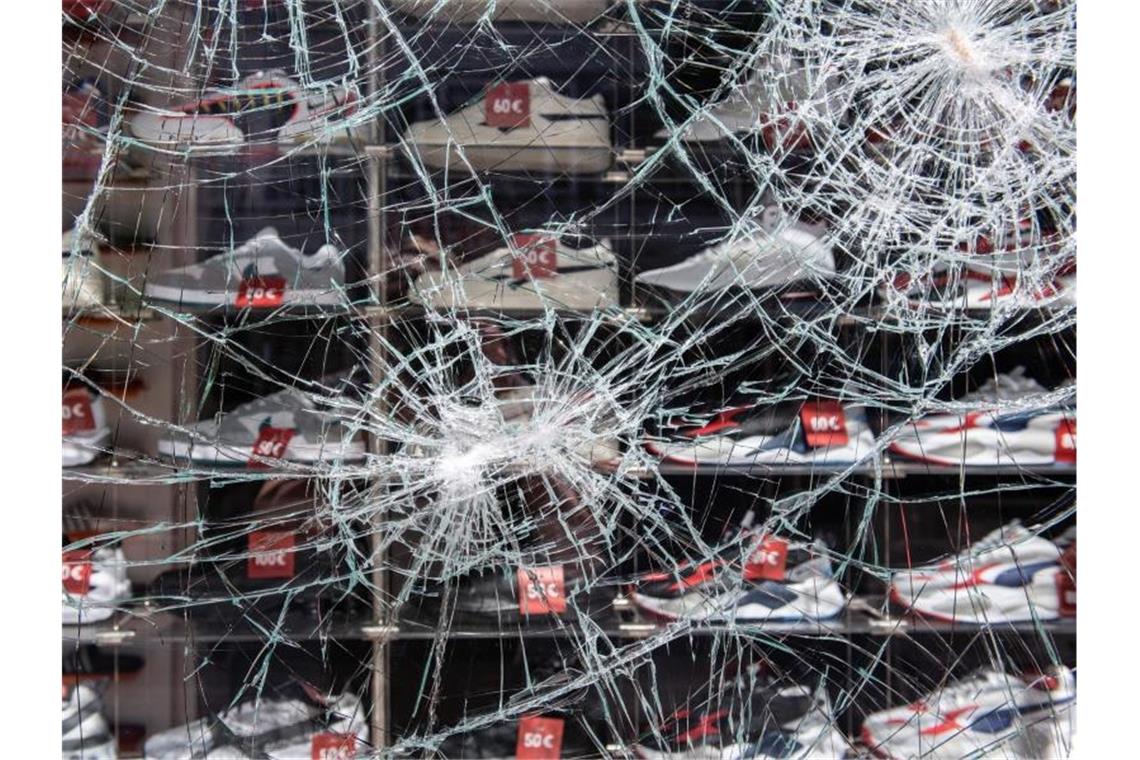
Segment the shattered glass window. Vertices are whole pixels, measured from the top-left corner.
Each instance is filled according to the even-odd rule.
[[[1066,758],[1076,738],[1076,6],[1058,0],[62,0],[63,749],[65,758],[842,758]]]

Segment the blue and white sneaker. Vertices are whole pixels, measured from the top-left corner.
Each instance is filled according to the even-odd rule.
[[[844,595],[834,578],[826,547],[822,542],[792,543],[746,530],[719,551],[717,559],[699,563],[685,563],[668,572],[656,572],[640,577],[631,590],[631,599],[638,607],[656,617],[673,620],[756,622],[799,622],[824,620],[840,615],[845,605]]]
[[[906,458],[934,464],[976,466],[1021,465],[1026,466],[1076,462],[1076,413],[1075,402],[1033,406],[1030,402],[1033,396],[1048,392],[1035,380],[1026,376],[1022,366],[1010,373],[998,375],[961,400],[973,409],[962,413],[928,415],[912,422],[890,444],[890,451]]]
[[[947,622],[986,624],[1054,620],[1060,616],[1060,594],[1057,577],[1064,571],[1061,564],[1062,547],[1014,521],[993,531],[957,555],[939,563],[897,572],[892,575],[890,595],[894,602],[926,617]]]
[[[855,463],[873,452],[875,443],[864,408],[856,406],[844,407],[834,402],[809,402],[771,405],[747,404],[729,407],[695,424],[683,420],[669,425],[663,435],[646,438],[645,445],[648,451],[670,462],[691,465],[814,464],[841,465]]]
[[[862,741],[878,758],[923,758],[927,760],[947,760],[968,757],[1007,757],[1062,758],[1070,756],[1075,728],[1075,674],[1067,668],[1060,668],[1049,674],[1036,674],[1023,678],[990,669],[953,683],[912,704],[869,715],[862,728]]]

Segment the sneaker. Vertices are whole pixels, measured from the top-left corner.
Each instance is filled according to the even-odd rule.
[[[86,686],[79,685],[64,691],[62,703],[62,755],[64,760],[115,760],[117,756],[116,742],[102,713],[102,699],[94,690]]]
[[[671,571],[650,573],[638,580],[631,590],[631,599],[638,607],[654,616],[670,620],[757,622],[797,622],[825,620],[839,615],[845,607],[845,596],[834,578],[826,547],[822,542],[800,543],[754,533],[746,525],[739,535],[718,551],[716,559],[695,564],[686,562]]]
[[[973,466],[1074,464],[1076,460],[1076,418],[1075,399],[1045,406],[1029,407],[1025,402],[1046,391],[1036,380],[1025,376],[1025,367],[1017,367],[1012,372],[991,378],[977,390],[964,396],[961,401],[973,409],[963,414],[934,414],[917,419],[900,431],[890,446],[890,451],[908,459],[935,464]]]
[[[62,466],[67,467],[83,466],[90,463],[103,454],[111,436],[111,430],[108,426],[103,396],[84,385],[64,386],[62,398]]]
[[[1061,597],[1057,578],[1062,572],[1061,547],[1014,522],[991,532],[957,555],[935,564],[897,572],[892,575],[890,594],[894,602],[922,615],[947,622],[985,624],[1054,620],[1060,616]]]
[[[63,292],[62,303],[64,312],[79,312],[104,306],[105,284],[104,276],[94,264],[100,253],[97,241],[92,236],[82,235],[74,228],[63,233],[62,239],[63,283]]]
[[[201,263],[178,268],[150,276],[144,288],[144,295],[148,300],[196,307],[277,308],[283,306],[338,306],[346,303],[344,266],[341,254],[334,245],[327,244],[308,256],[284,243],[274,228],[266,227],[253,238],[235,250],[216,255]]]
[[[368,727],[364,707],[356,696],[347,692],[338,696],[322,694],[308,684],[294,683],[274,695],[259,695],[211,717],[196,720],[186,725],[160,732],[147,738],[143,749],[146,760],[187,760],[200,757],[236,758],[241,757],[292,760],[303,758],[364,757],[368,751]]]
[[[611,0],[498,0],[490,10],[492,20],[573,25],[578,26],[588,23],[602,14],[610,4]],[[393,0],[393,8],[416,17],[432,17],[432,11],[439,7],[443,9],[434,18],[454,24],[468,24],[477,22],[489,12],[489,4],[484,0],[451,0],[444,6],[439,6],[435,0]]]
[[[520,720],[495,723],[476,730],[451,735],[443,741],[435,752],[424,756],[452,760],[504,760],[508,758],[527,757],[558,758],[562,760],[585,760],[602,756],[598,747],[588,740],[591,733],[579,724],[584,720],[578,717],[566,718],[551,714],[526,716]]]
[[[89,624],[106,620],[113,616],[117,606],[131,597],[131,585],[127,575],[127,563],[121,548],[101,547],[93,550],[64,550],[63,555],[63,596],[62,619],[64,625]]]
[[[859,461],[874,451],[875,443],[864,409],[858,406],[843,406],[836,402],[800,402],[766,405],[745,403],[725,409],[695,425],[682,421],[671,423],[657,436],[646,438],[644,445],[649,452],[669,462],[693,466],[707,465],[740,466],[767,464],[811,464],[844,465]]]
[[[834,278],[836,269],[832,248],[822,240],[823,228],[797,224],[776,224],[765,225],[753,236],[725,240],[675,265],[638,274],[635,279],[637,283],[683,293],[720,291],[734,286],[756,290],[779,289],[781,298],[815,297],[820,291],[819,280]]]
[[[456,308],[541,309],[547,306],[585,311],[618,305],[618,282],[615,257],[606,240],[591,246],[574,248],[559,238],[540,234],[517,234],[512,236],[510,246],[497,249],[485,256],[438,271],[423,272],[413,283],[411,297],[427,306],[437,308]]]
[[[832,93],[837,89],[835,81],[823,81],[817,72],[811,72],[789,57],[778,60],[763,56],[756,67],[751,79],[742,86],[733,87],[727,98],[706,108],[680,130],[680,140],[692,143],[707,143],[752,137],[760,138],[769,152],[792,152],[811,150],[813,125],[834,124],[841,115],[842,105]],[[672,134],[669,129],[663,128],[654,135],[656,140],[667,140]]]
[[[111,109],[93,80],[83,79],[69,84],[62,94],[62,145],[63,157],[62,171],[64,181],[90,181],[97,177],[104,158]]]
[[[634,748],[635,756],[647,760],[745,760],[830,760],[844,757],[847,745],[841,733],[835,729],[832,709],[826,691],[822,686],[814,690],[805,685],[780,683],[770,678],[753,678],[730,684],[725,693],[698,705],[688,705],[676,711],[651,735],[643,738]]]
[[[981,756],[1065,758],[1070,754],[1075,719],[1075,675],[1067,668],[1060,668],[1050,675],[1037,674],[1021,678],[990,669],[950,684],[913,704],[876,713],[867,717],[862,728],[862,741],[876,756],[890,758],[923,758],[927,760],[944,760]]]
[[[350,141],[355,137],[353,127],[345,120],[356,111],[359,94],[352,86],[312,86],[307,92],[281,70],[250,75],[229,89],[214,89],[199,100],[169,109],[147,108],[138,112],[129,122],[129,129],[139,140],[162,149],[226,153],[233,153],[242,148],[247,139],[256,142],[272,141],[287,145],[315,141],[325,144]]]
[[[418,122],[410,126],[405,138],[415,156],[430,167],[465,171],[468,162],[475,170],[516,170],[574,174],[603,172],[613,162],[607,111],[602,96],[579,100],[557,94],[548,80],[540,79],[494,85],[482,96],[447,117],[442,123],[437,120]]]
[[[364,459],[366,449],[360,433],[352,431],[338,417],[337,407],[329,405],[316,394],[289,387],[261,398],[242,404],[212,420],[205,420],[187,427],[185,431],[172,432],[158,441],[158,453],[167,457],[205,464],[236,464],[252,466],[269,466],[276,460],[308,464],[320,462],[358,462]],[[346,394],[356,390],[346,377],[337,382]],[[336,398],[339,391],[331,390],[329,398]]]

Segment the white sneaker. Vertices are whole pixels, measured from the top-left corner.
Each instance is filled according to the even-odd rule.
[[[413,283],[411,297],[425,305],[436,308],[457,308],[541,309],[545,306],[586,311],[618,305],[618,282],[615,257],[607,241],[583,248],[573,248],[553,236],[535,233],[512,235],[510,246],[499,248],[480,258],[439,271],[425,271]]]
[[[681,141],[707,143],[737,137],[760,136],[770,151],[796,151],[810,148],[814,125],[834,123],[841,115],[842,105],[831,93],[836,89],[834,80],[824,81],[818,72],[809,71],[789,57],[778,61],[765,57],[760,60],[751,79],[744,86],[734,87],[726,99],[706,108],[681,131]],[[654,134],[656,139],[666,139],[672,135],[666,127]]]
[[[428,17],[435,8],[440,9],[436,16],[437,20],[453,23],[474,23],[490,11],[492,19],[496,21],[519,21],[543,23],[582,25],[598,17],[610,5],[610,0],[497,0],[492,7],[486,0],[449,0],[442,4],[435,0],[393,0],[392,6],[396,9],[417,17]]]
[[[102,714],[102,700],[94,690],[82,685],[77,685],[64,694],[62,705],[62,760],[115,760],[117,756],[116,742]]]
[[[863,742],[876,756],[891,758],[923,758],[927,760],[946,760],[969,757],[1038,757],[1063,758],[1069,755],[1073,730],[1073,706],[1075,702],[1075,677],[1067,667],[1053,673],[1020,678],[990,669],[949,685],[910,705],[890,709],[867,716],[862,729]],[[1034,747],[1022,746],[1033,738]]]
[[[314,141],[326,144],[353,140],[354,128],[345,121],[356,111],[359,95],[353,87],[327,86],[306,91],[283,72],[276,70],[248,76],[232,88],[210,90],[201,99],[169,110],[157,109],[140,110],[129,122],[130,131],[142,141],[163,149],[221,153],[232,153],[242,148],[247,139],[257,142],[273,141],[287,144]],[[246,132],[255,124],[267,127],[252,134]]]
[[[87,235],[82,236],[73,228],[62,235],[63,287],[63,312],[74,312],[95,308],[104,305],[104,276],[93,264],[101,253],[94,237]]]
[[[897,434],[890,444],[890,452],[909,459],[933,464],[959,466],[994,466],[1009,465],[1032,466],[1072,463],[1076,456],[1076,402],[1032,406],[1032,398],[1047,391],[1035,380],[1025,375],[1024,367],[1018,367],[1009,373],[1003,373],[991,378],[977,390],[963,397],[961,401],[969,405],[969,410],[962,413],[931,414],[913,421]]]
[[[201,263],[178,268],[150,276],[144,288],[144,296],[151,300],[198,307],[273,308],[284,306],[332,306],[344,304],[347,297],[344,291],[344,266],[341,253],[331,244],[324,245],[310,256],[284,243],[274,228],[268,227],[233,251],[218,254]]]
[[[107,423],[105,406],[102,396],[85,386],[75,386],[64,389],[62,399],[62,466],[67,467],[80,466],[90,463],[103,453],[102,449],[110,439],[111,431]]]
[[[834,278],[836,268],[832,248],[821,239],[823,229],[796,223],[769,225],[758,228],[754,235],[727,239],[675,265],[638,274],[635,279],[640,284],[661,287],[682,293],[719,291],[734,286],[757,290],[772,288],[788,289],[781,296],[791,298],[815,295],[819,292],[818,280]]]
[[[418,158],[431,167],[465,171],[466,165],[460,153],[475,170],[524,170],[559,173],[580,174],[602,172],[612,163],[612,149],[606,108],[602,96],[579,100],[560,95],[553,90],[549,81],[541,78],[492,87],[475,101],[448,116],[442,124],[437,120],[418,122],[410,126],[405,139]],[[487,121],[489,115],[494,119],[502,118],[515,126],[494,126]]]
[[[121,548],[101,547],[92,551],[63,551],[63,593],[62,622],[66,625],[95,623],[108,619],[114,614],[116,606],[131,597],[131,586],[127,576],[127,563]]]
[[[188,427],[186,432],[173,431],[158,441],[158,453],[166,457],[206,464],[229,464],[268,466],[274,460],[304,463],[361,461],[367,451],[359,433],[353,434],[341,420],[337,408],[328,406],[319,395],[291,387],[241,405],[213,419],[201,421]],[[349,390],[350,380],[344,379],[345,391]],[[341,391],[333,389],[329,395],[338,396]]]
[[[988,534],[956,556],[939,563],[894,573],[891,582],[891,597],[894,602],[933,619],[959,623],[994,624],[1059,618],[1060,596],[1056,578],[1061,572],[1061,550],[1055,543],[1037,535],[1015,521]]]

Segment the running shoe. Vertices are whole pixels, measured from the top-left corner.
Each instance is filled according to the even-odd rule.
[[[72,229],[62,234],[62,259],[63,289],[62,304],[64,312],[79,312],[97,308],[104,305],[105,277],[95,264],[100,252],[98,244],[93,236],[80,234],[77,230]]]
[[[863,743],[878,757],[905,759],[948,760],[968,757],[1063,758],[1070,754],[1075,725],[1075,675],[1068,668],[1060,668],[1050,673],[1019,677],[995,670],[986,670],[947,685],[915,703],[867,716],[862,729]]]
[[[1024,367],[1018,367],[1011,372],[991,378],[977,390],[963,397],[960,401],[970,409],[964,413],[934,414],[917,419],[901,430],[890,446],[890,451],[906,458],[934,464],[974,466],[1075,464],[1076,458],[1076,399],[1036,407],[1029,403],[1033,397],[1047,392],[1034,378],[1026,377]]]
[[[168,109],[144,107],[129,122],[130,131],[141,141],[162,149],[232,154],[242,148],[246,141],[297,144],[309,142],[331,143],[351,141],[355,131],[348,118],[356,112],[359,94],[352,86],[314,85],[306,91],[283,72],[275,70],[246,77],[233,88],[211,90],[198,100]]]
[[[892,575],[890,595],[893,601],[913,611],[934,619],[958,623],[989,624],[1053,620],[1059,618],[1061,600],[1057,577],[1063,572],[1061,562],[1062,548],[1014,521],[991,532],[955,556],[934,564],[897,572]]]
[[[122,603],[131,597],[131,585],[127,575],[127,562],[121,548],[100,547],[92,550],[64,550],[62,556],[62,572],[63,592],[62,623],[68,625],[95,623],[109,619]]]
[[[468,164],[475,170],[515,170],[575,174],[603,172],[613,161],[607,112],[602,96],[579,100],[558,94],[547,79],[541,79],[495,84],[476,100],[448,116],[443,122],[432,120],[412,124],[404,138],[414,156],[430,167],[465,171]]]
[[[364,707],[356,696],[347,692],[336,696],[322,694],[308,683],[293,683],[276,694],[258,695],[216,715],[151,735],[145,742],[144,755],[147,760],[189,760],[201,757],[236,758],[262,758],[266,760],[296,760],[300,758],[342,758],[363,757],[369,754],[367,718]]]
[[[832,247],[823,240],[826,231],[821,227],[776,222],[763,225],[754,235],[729,238],[669,267],[642,272],[634,278],[638,284],[659,287],[681,293],[704,292],[710,293],[738,287],[759,291],[777,289],[781,298],[813,297],[819,295],[821,281],[835,278],[836,268]]]
[[[104,158],[111,109],[93,80],[83,79],[69,84],[62,94],[62,143],[63,157],[62,171],[64,181],[90,181],[97,177]]]
[[[618,305],[618,283],[616,259],[607,242],[573,248],[568,240],[537,232],[512,235],[510,246],[499,248],[482,257],[438,271],[423,272],[413,283],[411,298],[433,308],[510,309],[540,309],[548,307],[587,311]]]
[[[356,393],[350,374],[329,383],[329,397],[291,387],[238,406],[212,420],[205,420],[178,431],[169,431],[158,441],[158,453],[164,456],[204,464],[234,464],[252,466],[270,466],[276,461],[301,463],[334,462],[352,463],[362,461],[367,450],[360,432],[351,430],[339,416],[339,406],[329,403],[345,393]]]
[[[864,409],[858,406],[842,406],[837,402],[800,402],[765,405],[744,403],[721,410],[695,424],[683,420],[671,423],[657,435],[646,438],[645,445],[649,452],[670,462],[694,466],[709,465],[810,464],[843,465],[853,463],[872,453],[875,443]]]
[[[687,562],[668,572],[654,572],[640,578],[631,589],[631,599],[638,607],[654,616],[670,620],[757,622],[799,622],[824,620],[838,616],[845,607],[845,596],[834,578],[826,547],[820,540],[810,543],[792,542],[773,536],[759,535],[746,528],[737,537],[719,550],[715,559],[697,563]]]
[[[193,307],[232,307],[242,309],[272,309],[284,306],[337,307],[346,303],[343,256],[333,244],[326,244],[308,256],[284,243],[274,228],[266,227],[253,238],[235,250],[216,255],[201,263],[178,268],[150,276],[144,288],[144,297],[153,301]]]
[[[753,137],[759,138],[770,152],[792,152],[812,149],[812,138],[841,117],[842,104],[833,94],[837,82],[824,79],[820,72],[809,70],[789,56],[776,59],[765,56],[759,60],[749,81],[742,86],[734,87],[726,99],[705,108],[679,130],[681,141],[693,143],[708,143]],[[654,136],[658,141],[671,137],[670,129],[662,128]]]
[[[62,710],[62,760],[115,760],[117,753],[116,740],[102,714],[102,700],[99,694],[88,686],[78,685],[63,691]]]
[[[103,453],[111,437],[111,430],[108,425],[106,411],[102,395],[85,385],[65,385],[62,394],[62,466],[67,467],[81,466],[91,463]]]
[[[432,18],[450,23],[470,24],[480,20],[489,14],[492,20],[506,22],[510,21],[570,25],[583,25],[600,16],[610,4],[610,0],[498,0],[492,5],[483,0],[450,0],[444,5],[440,5],[434,0],[393,0],[393,7],[415,17]],[[437,7],[439,12],[432,16]]]
[[[688,705],[674,712],[659,728],[644,738],[633,748],[637,757],[649,760],[836,760],[843,757],[847,746],[844,736],[834,728],[834,720],[829,698],[823,686],[814,690],[806,685],[781,683],[768,676],[730,684],[725,693],[698,705]]]

